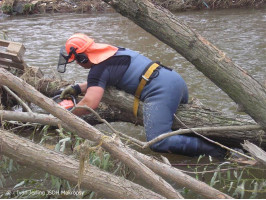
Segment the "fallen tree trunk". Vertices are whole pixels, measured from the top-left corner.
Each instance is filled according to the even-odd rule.
[[[176,114],[185,124],[189,124],[190,127],[197,127],[199,128],[208,126],[212,127],[219,126],[219,129],[230,125],[230,129],[221,130],[203,131],[205,132],[200,131],[201,134],[230,147],[234,146],[237,147],[241,147],[240,144],[245,140],[247,140],[258,145],[265,150],[266,146],[266,136],[262,130],[259,127],[252,123],[242,120],[230,118],[217,111],[213,111],[203,107],[197,107],[194,105],[186,105],[178,110]],[[121,91],[109,88],[103,99],[108,105],[102,106],[102,108],[98,110],[101,117],[109,121],[119,121],[135,123],[135,118],[132,112],[132,103],[134,97],[125,93],[121,95]],[[17,121],[35,123],[46,125],[57,126],[61,122],[56,118],[46,114],[42,114],[23,112],[19,112],[0,110],[0,120]],[[91,124],[95,124],[102,123],[92,114],[85,116],[86,121]],[[184,128],[176,120],[173,125],[173,129]],[[140,125],[143,125],[142,116],[140,116],[138,121]],[[120,93],[116,98],[112,98],[118,93]],[[252,127],[246,130],[245,126]],[[143,106],[140,103],[140,108]],[[143,111],[140,109],[140,113]],[[187,131],[191,134],[191,131]],[[111,95],[108,94],[110,91]]]
[[[61,107],[52,100],[48,98],[40,93],[34,88],[23,81],[17,77],[13,75],[4,69],[0,69],[0,85],[5,85],[14,91],[20,94],[27,100],[39,106],[47,111],[52,114],[63,122],[65,127],[69,130],[77,133],[81,137],[98,143],[102,143],[102,147],[112,154],[112,155],[126,164],[131,170],[135,172],[138,177],[154,188],[155,191],[168,198],[183,198],[173,187],[135,158],[129,153],[127,151],[121,141],[117,138],[113,138],[106,136],[83,120]]]
[[[37,145],[30,141],[24,138],[15,135],[7,131],[0,129],[0,147],[1,153],[11,158],[16,160],[20,164],[38,168],[39,169],[69,181],[77,185],[78,180],[79,170],[79,163],[78,161],[60,153],[53,151],[39,145]],[[81,185],[83,187],[98,193],[102,195],[106,198],[116,198],[120,199],[129,198],[127,199],[136,198],[142,198],[146,199],[163,198],[162,196],[151,191],[141,186],[131,182],[121,177],[118,177],[111,174],[98,169],[96,166],[89,165],[85,168]]]
[[[229,126],[236,127],[236,130],[231,129],[222,131],[211,131],[201,132],[202,135],[209,137],[209,138],[228,146],[241,147],[240,144],[244,142],[244,140],[248,140],[266,150],[266,134],[258,128],[254,129],[243,129],[241,128],[247,125],[256,125],[238,116],[238,119],[229,117],[220,112],[211,110],[210,109],[192,104],[188,104],[180,107],[176,114],[185,124],[191,128],[195,127],[199,128],[204,127],[213,127],[217,126],[221,127]],[[136,123],[136,120],[132,112],[132,107],[134,99],[133,96],[117,90],[113,88],[108,88],[104,94],[103,101],[104,102],[97,111],[102,118],[110,122],[122,121],[125,122]],[[57,126],[59,122],[55,117],[44,114],[25,113],[6,111],[0,111],[1,119],[6,120],[36,123],[53,126]],[[91,125],[100,123],[92,113],[84,118]],[[173,129],[185,128],[175,120],[173,124]],[[143,125],[142,114],[139,115],[138,124]],[[139,112],[142,113],[142,104],[141,102]]]
[[[98,141],[102,139],[97,139],[99,136],[99,132],[88,125],[85,124],[67,111],[57,106],[53,101],[44,97],[31,87],[28,86],[25,82],[21,82],[21,80],[16,77],[10,78],[12,75],[4,71],[4,69],[2,73],[0,69],[0,84],[4,83],[14,90],[18,92],[19,91],[26,95],[27,95],[26,99],[31,99],[35,104],[39,105],[44,108],[48,107],[47,111],[53,111],[59,116],[70,114],[70,118],[63,118],[68,119],[68,123],[62,123],[63,127],[68,130],[76,132],[78,131],[78,135],[85,138],[100,142]],[[173,180],[180,184],[193,190],[197,192],[203,196],[209,198],[230,198],[229,196],[218,191],[205,184],[202,184],[206,190],[198,191],[198,185],[201,185],[201,182],[196,180],[195,179],[184,174],[177,169],[171,167],[171,171],[177,175]],[[129,149],[122,147],[121,148],[122,144],[117,142],[121,149],[113,147],[121,152],[115,152],[114,155],[118,155],[117,157],[121,159],[119,156],[123,157],[125,153],[127,155],[126,160],[122,159],[125,163],[132,167],[127,161],[132,162],[130,155],[126,153]],[[150,162],[145,162],[145,165],[150,167],[154,169],[155,168],[159,167],[158,173],[170,178],[172,176],[166,175],[167,171],[161,170],[160,166],[166,169],[166,166],[162,165],[157,161],[152,161]],[[103,145],[108,151],[111,147],[111,152],[113,152],[112,147],[113,146],[109,147],[108,144],[113,145],[118,145],[114,144],[114,140],[104,139],[102,138]],[[133,151],[133,155],[138,157],[137,159],[145,158],[145,156],[140,153]],[[135,168],[134,172],[142,174],[139,168]],[[46,100],[50,103],[45,103],[45,105],[43,105],[44,100]],[[79,128],[83,126],[88,127],[90,129],[83,128]],[[31,113],[30,116],[36,116]],[[165,196],[174,196],[172,194]],[[42,122],[47,120],[41,119]],[[53,104],[50,108],[49,104]],[[70,120],[73,116],[74,120]],[[53,123],[57,124],[57,121],[53,122]],[[62,110],[64,114],[59,111]],[[42,103],[37,103],[40,101]],[[132,166],[137,166],[136,164]],[[23,83],[23,86],[20,84]],[[162,179],[159,180],[162,182]],[[8,111],[4,111],[3,113]],[[94,134],[96,135],[89,135]]]
[[[189,104],[187,105],[181,105],[176,114],[187,126],[191,128],[196,127],[204,127],[208,126],[212,127],[217,126],[236,126],[253,125],[255,124],[244,119],[241,120],[229,117],[220,112],[211,110],[202,106]],[[210,138],[214,140],[229,146],[240,146],[240,143],[244,142],[244,140],[249,140],[249,141],[262,147],[262,148],[266,148],[266,135],[264,131],[256,130],[227,130],[225,131],[218,132],[213,131],[209,132],[202,132],[201,134]],[[104,96],[102,101],[109,105],[109,109],[116,108],[120,112],[113,115],[117,121],[125,121],[135,123],[136,120],[133,114],[132,110],[134,99],[134,97],[125,93],[126,92],[119,91],[113,88],[108,88],[105,92]],[[139,112],[138,123],[143,125],[142,110],[143,105],[144,104],[140,103]],[[173,125],[173,129],[184,128],[178,121],[174,121]]]
[[[266,89],[245,71],[240,67],[232,62],[224,53],[186,25],[177,19],[177,17],[167,10],[159,6],[156,6],[148,0],[137,0],[133,1],[123,0],[118,1],[114,0],[102,0],[112,6],[117,12],[128,18],[147,31],[174,49],[196,67],[200,71],[232,98],[237,103],[244,108],[246,113],[248,114],[266,130]]]
[[[243,116],[230,117],[220,112],[213,110],[194,102],[185,105],[181,105],[176,115],[181,119],[184,124],[191,128],[195,127],[200,128],[200,127],[231,126],[238,126],[253,125],[256,123],[248,121]],[[136,123],[136,119],[132,113],[132,107],[134,99],[133,96],[121,91],[119,91],[112,87],[106,89],[101,105],[97,111],[102,118],[110,122],[122,121],[125,122]],[[242,147],[239,144],[247,140],[265,149],[266,147],[266,136],[263,131],[255,130],[229,130],[221,132],[214,131],[201,133],[204,135],[212,139],[228,146]],[[53,96],[58,90],[66,85],[72,84],[69,82],[44,78],[42,72],[37,68],[27,68],[26,72],[20,77],[28,83],[47,96]],[[16,116],[10,113],[4,115],[9,118],[6,120],[16,120],[25,122],[33,117],[35,122],[42,116],[40,115],[36,116],[32,116],[24,114],[19,114]],[[93,125],[100,123],[92,113],[84,118],[87,122]],[[142,102],[139,111],[138,124],[143,125],[142,112]],[[173,130],[184,128],[181,124],[174,120],[173,126]],[[43,124],[49,124],[49,122],[40,123]]]
[[[189,188],[198,194],[206,198],[210,198],[214,199],[219,198],[231,198],[231,197],[213,188],[208,185],[189,176],[185,174],[179,170],[168,165],[162,163],[158,161],[129,148],[126,149],[133,154],[132,155],[142,162],[148,167],[161,176],[165,177],[169,180],[175,181],[178,185]],[[20,113],[9,111],[0,111],[0,115],[3,120],[8,120],[12,119],[19,120],[23,121],[25,116],[25,121],[28,121],[38,123],[50,123],[50,125],[56,125],[60,123],[60,120],[51,116],[46,116],[41,114],[27,113]],[[19,115],[18,117],[14,116],[17,113]]]

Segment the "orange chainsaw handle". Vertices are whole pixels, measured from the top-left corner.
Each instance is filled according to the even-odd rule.
[[[76,101],[74,97],[72,96],[70,97],[73,99],[65,99],[57,104],[59,104],[59,105],[68,110],[70,110],[76,105]],[[56,95],[56,96],[52,98],[54,100],[60,97],[60,95]]]

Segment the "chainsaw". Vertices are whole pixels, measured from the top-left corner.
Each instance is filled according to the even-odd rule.
[[[55,96],[52,98],[56,103],[57,103],[64,108],[68,110],[71,110],[76,104],[76,100],[74,96],[71,96],[71,99],[60,99],[60,94]]]

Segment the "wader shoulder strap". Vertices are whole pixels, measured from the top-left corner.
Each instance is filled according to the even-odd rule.
[[[137,116],[137,115],[139,104],[141,94],[143,89],[149,80],[150,77],[154,71],[155,70],[160,66],[160,65],[155,62],[153,62],[149,67],[147,71],[143,74],[137,89],[135,93],[135,96],[133,108],[133,113],[136,118]]]

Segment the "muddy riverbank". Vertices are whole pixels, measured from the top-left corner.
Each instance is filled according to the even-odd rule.
[[[0,5],[1,9],[0,14],[15,15],[29,15],[33,14],[56,13],[80,13],[106,11],[112,11],[112,8],[102,1],[96,0],[0,0]],[[172,11],[202,10],[203,9],[214,9],[237,8],[241,8],[245,7],[254,8],[260,8],[265,6],[266,0],[226,0],[222,1],[212,0],[152,0],[155,4],[160,5]]]

